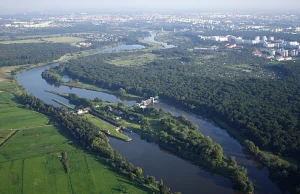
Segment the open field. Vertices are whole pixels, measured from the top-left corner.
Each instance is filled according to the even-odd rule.
[[[52,42],[57,43],[76,43],[85,41],[86,39],[81,38],[77,37],[64,36],[62,37],[57,37],[47,38],[43,38],[44,41]]]
[[[117,127],[114,126],[94,116],[89,114],[85,114],[87,115],[84,115],[87,119],[95,125],[102,129],[102,130],[109,131],[111,135],[116,137],[127,141],[131,139],[127,136],[121,133],[116,130]]]
[[[68,174],[66,174],[63,166],[60,160],[59,153],[58,155],[52,154],[54,155],[47,155],[26,159],[24,160],[23,179],[23,189],[22,189],[24,193],[37,193],[35,194],[42,193],[71,193],[71,187],[69,181]]]
[[[21,130],[0,147],[0,180],[4,184],[0,184],[0,191],[6,193],[50,193],[48,194],[57,193],[120,193],[125,190],[129,193],[138,194],[148,193],[146,188],[142,188],[136,183],[128,181],[126,178],[111,169],[105,164],[104,159],[95,157],[77,149],[75,144],[69,143],[68,135],[62,135],[57,129],[52,126],[41,127],[41,128]],[[61,158],[61,151],[67,151],[70,170],[69,175],[65,170]]]
[[[35,156],[41,155],[54,152],[58,152],[62,150],[73,150],[76,148],[67,142],[69,141],[66,137],[62,136],[58,130],[52,126],[45,126],[39,128],[20,130],[14,135],[6,142],[0,147],[0,162],[2,162],[19,159]]]
[[[91,170],[91,174],[95,187],[96,191],[99,193],[121,193],[120,189],[121,190],[125,190],[127,194],[128,193],[133,194],[140,194],[147,193],[144,188],[140,188],[138,185],[132,183],[122,176],[118,175],[117,173],[113,173],[110,169],[110,168],[105,165],[98,165],[104,163],[103,159],[92,157],[94,156],[88,155],[87,154],[86,160],[87,164]],[[101,174],[104,176],[99,176],[99,174]],[[151,193],[153,192],[149,191],[147,192]]]
[[[11,70],[15,69],[15,67],[2,67],[0,70],[0,77],[2,80],[0,83],[0,91],[4,91],[0,93],[0,130],[15,129],[45,125],[49,119],[47,117],[41,114],[34,111],[29,110],[16,103],[14,99],[15,97],[13,93],[17,87],[15,82],[13,80],[9,80],[8,78]]]
[[[1,182],[0,187],[0,191],[1,193],[10,194],[15,194],[22,193],[22,173],[23,167],[22,160],[15,160],[13,161],[9,161],[4,163],[0,163],[0,175],[1,173],[0,180]]]
[[[48,119],[47,117],[39,113],[23,108],[19,108],[18,105],[10,104],[0,104],[0,130],[11,129],[18,129],[37,126],[44,125],[47,123]],[[0,96],[0,101],[2,100],[1,96],[5,96],[7,94],[5,93],[1,93]]]
[[[152,61],[156,59],[156,55],[150,53],[147,53],[139,55],[134,54],[132,55],[128,55],[121,57],[115,58],[115,60],[107,61],[107,62],[115,65],[126,66],[139,65],[143,65]]]
[[[42,38],[42,37],[38,39],[27,39],[21,40],[5,41],[1,41],[0,44],[16,44],[33,43],[41,43],[45,42],[62,43],[76,43],[85,41],[86,39],[76,37],[64,36],[62,37],[58,37]]]
[[[0,146],[12,136],[16,131],[17,130],[1,130],[0,133]]]
[[[9,79],[11,76],[11,71],[15,70],[17,68],[21,66],[10,66],[6,67],[6,66],[4,67],[0,67],[0,78],[5,79]]]
[[[39,39],[26,39],[24,40],[19,40],[5,41],[1,41],[0,44],[18,44],[33,43],[40,43],[44,42]]]
[[[1,172],[0,180],[4,184],[0,184],[0,191],[7,194],[29,193],[34,194],[47,193],[51,194],[56,193],[63,193],[61,194],[70,193],[101,193],[105,194],[122,193],[122,191],[132,194],[141,194],[148,193],[144,188],[140,188],[134,183],[127,180],[122,175],[118,175],[107,166],[102,159],[91,156],[82,152],[75,151],[71,152],[68,152],[69,164],[71,170],[69,175],[66,173],[60,158],[60,154],[51,154],[29,158],[0,163],[0,174]]]

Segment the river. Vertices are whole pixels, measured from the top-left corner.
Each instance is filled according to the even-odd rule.
[[[116,139],[110,138],[110,144],[115,149],[128,161],[133,163],[134,165],[142,167],[145,175],[153,176],[164,179],[164,181],[171,189],[171,191],[179,191],[185,194],[197,194],[201,193],[210,194],[223,194],[238,193],[231,188],[232,186],[229,180],[220,176],[211,174],[192,164],[165,151],[158,146],[141,139],[137,134],[127,134],[132,137],[132,141],[128,143]],[[262,194],[270,193],[271,194],[277,194],[281,193],[277,186],[268,179],[269,172],[267,168],[263,167],[244,154],[242,146],[225,131],[212,123],[196,115],[190,113],[161,102],[154,105],[168,113],[170,111],[175,115],[184,115],[198,125],[201,132],[222,146],[226,156],[235,156],[238,163],[247,168],[249,176],[255,186],[255,193]],[[17,80],[25,89],[28,93],[32,94],[47,103],[57,106],[60,106],[51,100],[55,98],[69,105],[68,100],[58,96],[44,91],[47,90],[63,93],[74,93],[79,96],[91,99],[97,97],[105,101],[116,102],[121,99],[114,95],[83,89],[73,88],[65,86],[55,86],[48,83],[42,79],[41,75],[43,71],[53,66],[59,65],[58,63],[39,67],[24,71],[18,75]],[[94,54],[124,50],[141,49],[145,47],[138,45],[122,45],[117,47],[96,51]],[[132,105],[137,102],[133,100],[122,100],[124,104]],[[148,37],[144,39],[150,42],[152,38]],[[155,36],[151,33],[151,37]]]

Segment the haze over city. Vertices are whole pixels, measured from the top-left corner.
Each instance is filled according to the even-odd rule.
[[[2,1],[0,11],[2,14],[13,13],[24,13],[36,11],[178,11],[182,10],[213,11],[264,11],[268,12],[273,11],[295,11],[300,8],[300,3],[296,0],[288,0],[284,1],[274,0],[276,1],[266,0],[261,1],[259,0],[246,1],[230,0],[225,1],[219,0],[204,1],[192,0],[188,0],[184,1],[180,0],[167,0],[163,1],[155,0],[150,1],[142,0],[138,1],[132,0],[125,0],[127,1],[119,0],[106,1],[102,0],[101,1],[91,0],[84,1],[76,0],[54,0],[50,1],[48,0],[44,1],[32,0],[13,0],[9,1]]]
[[[7,194],[53,193],[74,194],[96,193],[165,194],[300,194],[300,0],[239,0],[38,0],[2,0],[0,10],[0,183],[0,192]]]

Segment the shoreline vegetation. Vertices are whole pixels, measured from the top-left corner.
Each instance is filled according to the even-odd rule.
[[[139,107],[135,106],[132,107],[121,104],[117,104],[104,102],[98,99],[92,101],[84,98],[80,98],[74,94],[62,94],[54,92],[57,95],[64,97],[69,100],[70,103],[78,106],[89,106],[93,115],[98,114],[106,120],[113,122],[122,127],[124,131],[130,131],[132,130],[137,133],[142,137],[163,147],[179,157],[190,161],[198,166],[210,171],[228,178],[232,181],[235,189],[248,193],[253,193],[253,186],[247,175],[247,170],[236,163],[234,157],[227,158],[223,155],[223,151],[220,145],[215,143],[208,137],[204,137],[198,130],[198,126],[193,123],[183,116],[177,117],[167,113],[163,113],[162,110],[154,109],[146,109],[142,111]]]
[[[121,174],[138,183],[139,183],[143,186],[148,188],[155,192],[158,191],[165,194],[170,193],[167,186],[163,184],[163,180],[158,184],[151,181],[156,179],[153,177],[144,178],[142,170],[140,167],[135,167],[130,163],[128,162],[109,145],[108,139],[104,133],[102,133],[100,128],[87,120],[83,117],[78,116],[71,113],[67,112],[60,108],[55,108],[54,106],[46,104],[34,96],[23,93],[17,97],[19,102],[27,106],[28,105],[31,109],[39,112],[50,117],[55,124],[58,128],[63,128],[67,130],[66,132],[75,138],[80,144],[86,150],[104,158],[107,164],[111,165],[111,167],[118,170]]]

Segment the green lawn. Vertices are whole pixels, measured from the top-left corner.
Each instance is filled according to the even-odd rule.
[[[109,131],[111,135],[127,141],[131,139],[127,136],[121,133],[116,130],[117,127],[114,126],[94,116],[89,114],[85,114],[87,115],[84,115],[87,119],[95,125],[101,128],[102,130]]]

